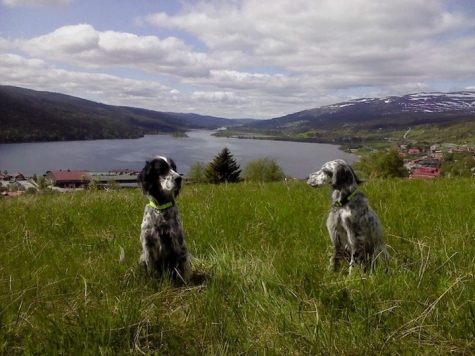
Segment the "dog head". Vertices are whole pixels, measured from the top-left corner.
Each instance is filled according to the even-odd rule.
[[[313,187],[318,187],[322,185],[331,185],[335,189],[341,189],[345,187],[349,187],[363,183],[356,175],[351,166],[347,164],[344,160],[339,159],[331,161],[324,164],[320,170],[309,175],[306,183]]]
[[[177,168],[175,162],[170,158],[159,156],[155,156],[150,162],[146,162],[145,166],[140,173],[138,177],[138,181],[144,194],[160,202],[164,199],[171,197],[175,198],[179,193],[181,188],[182,178],[177,172]]]

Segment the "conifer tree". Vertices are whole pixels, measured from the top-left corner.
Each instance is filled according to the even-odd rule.
[[[206,169],[206,176],[207,180],[211,183],[217,184],[224,183],[236,183],[240,181],[240,172],[241,174],[240,166],[236,162],[233,156],[226,146],[214,159],[213,161],[209,163]]]

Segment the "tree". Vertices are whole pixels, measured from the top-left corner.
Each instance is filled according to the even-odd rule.
[[[248,181],[269,182],[277,181],[281,181],[286,177],[281,167],[277,164],[275,159],[267,157],[250,162],[244,167],[243,172],[244,180]]]
[[[475,162],[473,153],[467,152],[460,154],[456,154],[456,155],[452,153],[444,156],[440,169],[442,174],[447,177],[473,177],[473,172],[472,170],[475,166]]]
[[[363,176],[374,178],[379,178],[383,179],[392,178],[404,178],[408,177],[408,172],[404,164],[403,158],[399,156],[398,152],[395,150],[391,150],[386,152],[377,152],[364,157],[357,163],[353,164],[353,168],[357,171],[363,173]]]
[[[37,178],[37,185],[40,190],[43,190],[48,187],[46,186],[48,185],[46,180],[44,176],[40,176],[38,177]]]
[[[236,183],[240,181],[240,172],[241,174],[240,166],[238,165],[227,147],[222,149],[221,153],[216,156],[213,161],[208,164],[205,174],[207,179],[210,183],[218,184],[223,183]]]
[[[208,181],[206,177],[206,164],[203,162],[196,162],[190,166],[187,176],[190,182],[195,183],[207,183]]]
[[[88,185],[87,187],[89,189],[87,190],[96,191],[100,189],[100,186],[98,180],[94,180],[94,178]]]

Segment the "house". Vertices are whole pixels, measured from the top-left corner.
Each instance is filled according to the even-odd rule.
[[[91,179],[88,173],[89,172],[76,170],[77,171],[65,170],[61,170],[57,171],[46,171],[46,179],[50,181],[54,186],[64,188],[76,188],[88,185]]]
[[[441,176],[439,169],[435,168],[426,167],[422,167],[416,169],[411,173],[410,178],[426,178],[430,179],[437,178]]]
[[[417,148],[413,148],[409,149],[408,153],[411,155],[419,155],[421,153],[419,149]]]
[[[415,161],[414,163],[416,167],[436,168],[439,168],[441,164],[440,160],[433,158],[424,157],[424,158]]]
[[[430,146],[430,151],[434,153],[441,150],[441,146],[438,144],[434,144]]]
[[[13,178],[18,181],[19,180],[25,180],[25,176],[21,173],[17,172],[18,173],[13,174]]]
[[[95,182],[99,187],[107,187],[110,182],[115,182],[119,187],[124,188],[134,187],[132,188],[138,187],[137,178],[140,172],[136,170],[130,170],[126,169],[126,170],[97,171],[89,171],[88,173],[91,179],[91,182]]]

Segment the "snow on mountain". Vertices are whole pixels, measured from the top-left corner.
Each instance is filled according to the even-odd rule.
[[[475,92],[469,91],[463,91],[459,92],[444,93],[438,92],[425,92],[410,94],[402,96],[393,96],[382,98],[366,98],[351,100],[346,102],[330,105],[329,108],[335,109],[339,109],[358,104],[365,104],[373,106],[378,106],[380,110],[387,111],[388,114],[393,113],[416,112],[456,112],[475,113]]]

